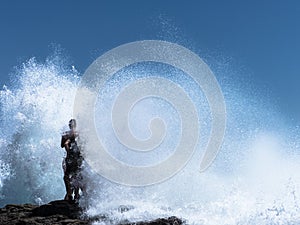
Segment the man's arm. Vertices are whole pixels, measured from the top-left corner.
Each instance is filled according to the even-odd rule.
[[[70,141],[70,139],[67,139],[64,144],[65,149],[67,152],[68,153],[70,149],[69,145]]]
[[[62,136],[61,143],[61,148],[65,148],[68,153],[69,150],[69,145],[71,141],[70,139],[70,135],[69,134],[65,134]]]
[[[65,146],[65,144],[68,138],[67,139],[67,135],[63,135],[61,139],[61,148],[64,148]]]

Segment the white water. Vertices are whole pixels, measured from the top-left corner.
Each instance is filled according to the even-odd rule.
[[[265,98],[255,92],[248,94],[234,82],[227,82],[221,73],[217,76],[225,96],[228,115],[227,131],[222,149],[211,167],[203,173],[198,172],[199,164],[209,132],[209,113],[207,104],[200,90],[196,91],[192,83],[177,71],[165,69],[162,75],[180,83],[187,91],[194,101],[199,113],[202,132],[198,149],[187,166],[174,177],[163,183],[143,188],[131,188],[112,183],[87,171],[89,215],[106,214],[110,217],[113,224],[126,219],[131,221],[144,220],[173,215],[187,219],[188,224],[300,224],[299,204],[300,172],[300,162],[298,132],[297,127],[288,127]],[[64,197],[61,163],[64,152],[60,147],[60,136],[72,114],[72,107],[79,79],[78,74],[75,69],[59,63],[51,57],[44,63],[37,63],[33,58],[24,64],[16,74],[14,86],[2,88],[0,95],[1,116],[0,147],[0,174],[1,206],[10,203],[25,203],[30,202],[40,204]],[[99,99],[96,110],[101,116],[96,119],[99,133],[104,135],[112,155],[129,163],[146,165],[165,159],[172,151],[173,138],[178,137],[176,113],[167,103],[147,101],[136,107],[130,120],[133,129],[140,138],[146,138],[149,132],[144,129],[150,118],[158,114],[168,122],[169,128],[164,149],[150,155],[143,160],[139,155],[128,157],[117,144],[113,135],[105,109],[115,97],[122,86],[139,77],[147,76],[146,70],[151,75],[158,73],[157,67],[150,64],[138,66],[124,71],[114,78],[102,92],[103,97]],[[121,213],[118,209],[120,205],[130,206],[131,210]]]

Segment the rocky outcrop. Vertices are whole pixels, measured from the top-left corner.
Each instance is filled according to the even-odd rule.
[[[63,200],[58,201],[54,201],[44,205],[38,206],[29,204],[19,205],[10,204],[1,209],[0,214],[0,224],[3,225],[43,225],[52,225],[56,224],[59,225],[75,224],[77,225],[90,224],[90,221],[80,219],[81,211],[80,207],[76,204],[73,204]]]
[[[112,222],[109,218],[104,215],[99,215],[95,217],[91,218],[84,216],[83,210],[77,204],[62,200],[57,200],[44,205],[39,206],[35,205],[27,204],[20,205],[10,204],[0,209],[0,224],[3,225],[70,225],[84,225],[91,224],[94,222],[102,222],[106,224],[111,224]],[[184,224],[182,220],[176,217],[171,217],[167,218],[160,218],[156,220],[152,221],[144,221],[132,223],[121,223],[118,225],[177,225]]]
[[[178,218],[173,216],[174,217],[164,218],[160,218],[153,221],[145,222],[145,221],[133,223],[123,224],[126,225],[179,225],[184,224],[182,220]]]

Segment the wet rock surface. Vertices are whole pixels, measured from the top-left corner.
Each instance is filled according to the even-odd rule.
[[[44,205],[39,206],[30,204],[17,205],[15,204],[10,204],[0,209],[0,224],[3,225],[66,225],[70,224],[75,225],[83,225],[92,224],[96,222],[102,222],[102,224],[115,224],[109,218],[104,215],[100,215],[90,218],[84,215],[83,211],[78,204],[70,202],[63,200],[57,200]],[[171,217],[167,218],[160,218],[153,221],[142,221],[133,223],[127,222],[120,223],[117,225],[176,225],[185,224],[182,220],[176,217]]]

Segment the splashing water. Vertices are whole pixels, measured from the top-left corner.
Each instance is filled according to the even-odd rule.
[[[4,87],[0,94],[1,104],[1,135],[0,140],[1,172],[1,195],[2,193],[1,205],[14,202],[19,203],[29,202],[44,203],[55,198],[61,198],[64,190],[62,179],[61,163],[63,155],[63,151],[59,147],[60,133],[66,122],[72,115],[72,108],[77,79],[76,71],[65,71],[53,61],[49,60],[44,64],[37,63],[35,59],[32,59],[23,65],[15,79],[17,81],[12,89]]]
[[[267,102],[257,101],[262,98],[259,94],[248,94],[235,86],[234,82],[222,79],[223,74],[219,75],[220,84],[226,100],[228,123],[224,143],[218,157],[207,171],[199,173],[199,163],[209,134],[210,124],[209,108],[203,94],[183,72],[156,63],[146,63],[132,66],[117,73],[101,91],[96,104],[96,120],[98,134],[104,136],[104,141],[111,154],[120,161],[140,165],[152,164],[167,158],[171,153],[178,135],[178,116],[175,109],[169,104],[160,99],[145,99],[134,107],[129,121],[132,131],[137,137],[142,139],[149,136],[149,132],[146,128],[150,119],[156,116],[163,118],[168,127],[165,141],[157,151],[151,153],[144,159],[137,153],[131,153],[119,144],[113,133],[109,116],[111,105],[121,89],[132,81],[142,77],[161,76],[178,83],[183,87],[194,102],[198,111],[201,130],[199,146],[186,167],[173,177],[163,183],[141,188],[128,187],[113,183],[87,170],[85,172],[88,196],[86,200],[89,215],[107,214],[115,224],[124,220],[134,221],[153,219],[158,217],[175,215],[186,219],[188,224],[300,224],[300,212],[298,195],[300,186],[300,175],[296,172],[300,170],[299,143],[297,139],[297,129],[290,129]],[[0,94],[1,119],[0,148],[0,201],[2,206],[9,203],[25,203],[30,202],[39,204],[62,198],[65,190],[63,184],[61,163],[64,152],[60,147],[60,136],[67,122],[72,116],[73,104],[79,80],[76,70],[71,70],[51,59],[42,64],[31,58],[18,72],[15,87],[3,87]],[[120,210],[121,205],[130,210]]]

